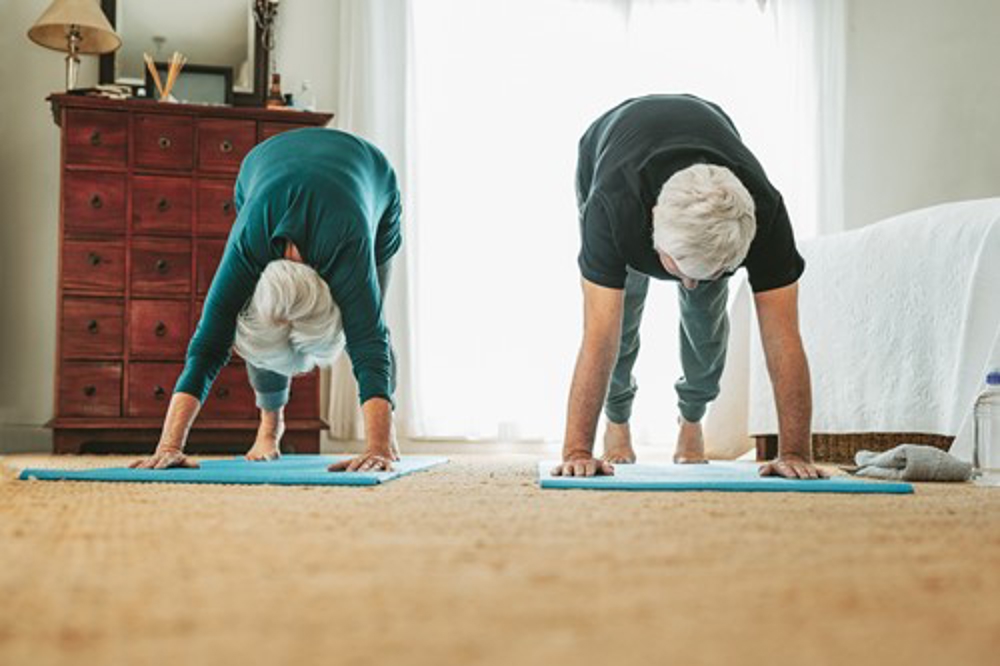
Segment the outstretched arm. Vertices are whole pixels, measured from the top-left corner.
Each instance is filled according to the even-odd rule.
[[[618,350],[623,308],[623,290],[603,287],[584,279],[582,283],[584,299],[584,334],[575,369],[570,392],[563,452],[563,463],[551,472],[555,475],[578,476],[592,476],[596,474],[613,474],[613,467],[607,462],[594,459],[592,453],[597,424]]]
[[[173,394],[165,419],[159,442],[152,456],[132,463],[129,467],[143,469],[164,469],[172,467],[198,467],[198,464],[188,459],[183,452],[189,432],[201,405],[197,398],[187,393],[178,392]]]
[[[798,286],[794,283],[788,286],[756,294],[755,301],[761,338],[776,403],[779,423],[779,454],[777,460],[767,463],[761,467],[761,474],[803,479],[827,477],[827,473],[813,465],[811,447],[811,388],[808,364],[799,332],[797,303]]]

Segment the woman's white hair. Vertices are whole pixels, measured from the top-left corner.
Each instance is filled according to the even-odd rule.
[[[697,164],[674,173],[662,187],[653,211],[653,245],[658,251],[668,254],[687,277],[699,280],[707,279],[719,273],[735,270],[745,258],[756,231],[755,210],[754,201],[744,185],[729,169],[717,165]]]
[[[329,366],[345,346],[345,341],[340,309],[333,300],[328,286],[314,269],[304,264],[284,259],[269,262],[259,280],[251,300],[238,317],[235,338],[235,348],[244,359],[255,366],[288,376],[306,373],[317,365]]]

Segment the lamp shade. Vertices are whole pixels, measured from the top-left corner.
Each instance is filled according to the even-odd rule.
[[[68,36],[72,25],[77,27],[81,37],[77,49],[79,53],[92,54],[108,53],[117,50],[121,45],[121,39],[114,31],[96,0],[55,0],[28,31],[28,37],[37,44],[55,50],[66,52],[70,50]]]

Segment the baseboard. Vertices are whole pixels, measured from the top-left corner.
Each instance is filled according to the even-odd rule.
[[[53,447],[51,430],[42,426],[26,425],[0,425],[0,455],[19,453],[52,453]]]

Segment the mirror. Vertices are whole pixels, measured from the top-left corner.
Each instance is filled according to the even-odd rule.
[[[146,74],[143,53],[149,53],[156,62],[166,62],[174,51],[184,53],[191,65],[207,67],[227,67],[232,69],[232,102],[238,106],[263,106],[266,83],[267,55],[262,45],[251,7],[253,0],[172,0],[168,2],[143,0],[102,0],[102,8],[122,40],[122,47],[115,53],[101,57],[100,78],[101,83],[117,83],[137,87],[145,85]]]

